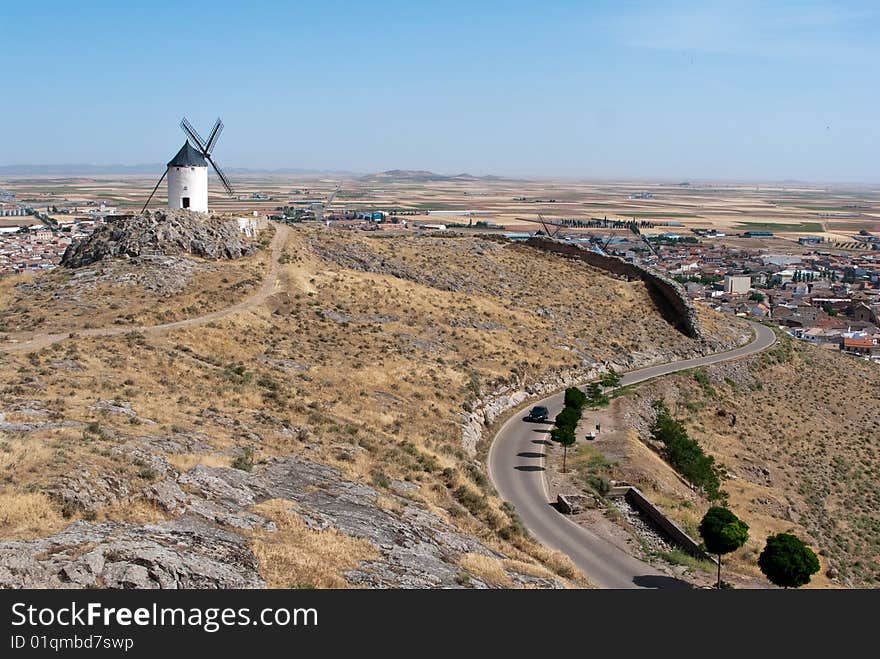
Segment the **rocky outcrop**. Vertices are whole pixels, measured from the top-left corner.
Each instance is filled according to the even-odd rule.
[[[177,521],[145,526],[109,522],[98,524],[77,522],[59,534],[39,540],[0,543],[0,588],[259,588],[265,585],[259,574],[257,560],[244,537],[194,519],[183,519]]]
[[[253,511],[253,505],[269,499],[286,499],[309,527],[319,530],[334,528],[347,535],[369,541],[380,555],[344,575],[351,585],[376,588],[396,588],[483,587],[487,585],[472,575],[464,580],[458,560],[463,554],[479,554],[495,558],[505,558],[473,537],[460,532],[437,515],[405,497],[384,491],[381,498],[393,501],[393,510],[379,504],[380,493],[368,485],[344,479],[334,468],[290,456],[271,459],[254,467],[253,473],[231,468],[199,465],[180,475],[170,469],[138,495],[177,518],[153,525],[78,522],[48,539],[0,542],[0,588],[108,587],[113,588],[248,588],[265,586],[248,539],[253,531],[276,532],[276,524]],[[558,581],[509,571],[512,582],[536,587],[561,587]]]
[[[119,216],[100,227],[91,235],[70,245],[63,255],[61,265],[70,268],[77,268],[110,258],[132,258],[144,255],[161,255],[168,256],[191,255],[213,260],[239,258],[255,251],[255,246],[240,233],[237,221],[233,219],[207,215],[185,210],[164,209],[131,216]]]
[[[127,480],[110,474],[100,474],[92,473],[88,468],[82,468],[70,475],[62,476],[46,490],[49,496],[58,501],[61,505],[64,512],[69,515],[80,511],[93,514],[102,508],[128,498],[130,492]]]

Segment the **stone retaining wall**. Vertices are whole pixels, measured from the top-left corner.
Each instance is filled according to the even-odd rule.
[[[681,527],[668,517],[658,508],[637,488],[629,485],[622,494],[629,504],[646,515],[672,540],[690,554],[696,557],[715,562],[715,559],[704,552],[700,544],[688,535]]]

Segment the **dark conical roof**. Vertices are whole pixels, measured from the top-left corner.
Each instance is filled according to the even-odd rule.
[[[172,160],[167,163],[167,167],[195,167],[193,166],[207,167],[207,163],[203,155],[191,145],[189,141],[187,140]]]

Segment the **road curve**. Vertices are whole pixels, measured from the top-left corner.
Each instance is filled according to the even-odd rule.
[[[635,558],[622,549],[561,514],[552,506],[545,477],[543,448],[549,440],[548,433],[553,424],[537,424],[524,422],[521,414],[516,414],[501,427],[491,444],[488,457],[489,476],[502,498],[514,505],[525,527],[544,545],[567,554],[588,578],[600,588],[688,588],[688,584],[665,575],[653,567]],[[755,333],[753,340],[747,345],[726,352],[644,368],[626,373],[621,379],[622,386],[687,369],[730,360],[764,350],[775,342],[775,333],[765,325],[752,323]],[[564,393],[560,392],[533,404],[547,405],[552,419],[562,409]]]
[[[278,289],[278,281],[279,259],[290,231],[287,225],[275,224],[276,231],[270,246],[271,252],[270,268],[263,280],[261,287],[252,295],[231,306],[202,315],[162,324],[135,326],[115,326],[77,330],[72,331],[79,337],[103,337],[120,335],[135,331],[150,334],[203,324],[246,310],[262,303]],[[41,334],[12,334],[9,341],[0,345],[0,353],[27,352],[43,348],[70,337],[70,333]]]

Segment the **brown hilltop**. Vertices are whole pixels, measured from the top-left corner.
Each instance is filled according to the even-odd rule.
[[[16,342],[0,343],[0,379],[6,383],[0,409],[0,430],[7,436],[0,452],[0,564],[0,586],[227,587],[271,586],[448,587],[585,585],[572,563],[534,543],[485,477],[478,447],[466,440],[467,422],[476,406],[517,390],[560,386],[607,362],[625,368],[694,356],[710,348],[676,330],[662,317],[642,280],[629,281],[526,246],[469,237],[410,236],[382,239],[310,226],[274,226],[271,249],[235,261],[192,259],[191,243],[162,239],[185,255],[106,261],[99,266],[10,279],[0,286],[0,311]],[[144,246],[166,226],[152,213],[140,220],[142,242],[108,228],[106,256],[123,255],[128,240]],[[167,277],[168,260],[194,261],[176,287],[153,291],[150,271]],[[740,343],[743,329],[729,319],[715,316],[713,335],[723,344]],[[30,334],[50,331],[52,340],[28,344]],[[73,292],[83,298],[64,307]]]

